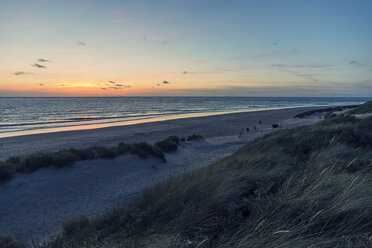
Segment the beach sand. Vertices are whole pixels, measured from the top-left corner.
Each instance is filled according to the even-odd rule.
[[[194,133],[199,134],[207,138],[225,136],[237,136],[242,128],[249,127],[252,132],[253,125],[258,125],[258,121],[261,120],[263,129],[270,131],[272,123],[280,123],[283,128],[289,128],[293,126],[304,124],[310,121],[306,119],[291,119],[295,115],[305,111],[320,108],[312,107],[296,108],[237,113],[199,117],[179,119],[131,125],[110,127],[95,129],[38,134],[19,136],[14,137],[0,138],[0,160],[13,156],[38,152],[51,151],[55,151],[66,148],[79,148],[100,145],[116,145],[122,141],[128,143],[143,141],[154,142],[164,139],[170,135],[187,136]]]
[[[79,215],[94,216],[105,210],[127,202],[147,187],[163,181],[167,178],[200,168],[211,164],[233,153],[245,144],[261,136],[261,129],[258,122],[262,121],[262,134],[272,132],[272,124],[277,123],[283,128],[289,128],[313,123],[321,119],[317,117],[300,119],[291,119],[294,115],[313,108],[296,108],[290,109],[261,111],[172,120],[167,121],[80,131],[74,131],[13,137],[0,139],[0,157],[4,159],[10,156],[42,151],[49,151],[72,147],[76,148],[97,145],[117,145],[121,140],[128,143],[142,141],[154,142],[165,138],[170,135],[185,136],[195,133],[205,137],[205,141],[193,141],[181,143],[178,152],[166,154],[167,163],[163,163],[154,158],[141,159],[133,155],[124,155],[111,160],[103,159],[79,162],[72,166],[59,169],[42,169],[30,174],[20,174],[10,181],[0,185],[0,233],[9,233],[22,240],[29,242],[39,242],[61,231],[61,224],[63,220]],[[250,132],[239,138],[239,132],[243,129],[249,128]]]

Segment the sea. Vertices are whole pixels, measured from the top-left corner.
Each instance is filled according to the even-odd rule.
[[[82,98],[78,97],[19,97],[15,98],[3,97],[0,101],[0,138],[22,135],[61,131],[91,129],[113,126],[134,124],[172,119],[228,113],[263,110],[310,106],[332,106],[360,104],[372,99],[372,98],[346,97],[86,97]]]

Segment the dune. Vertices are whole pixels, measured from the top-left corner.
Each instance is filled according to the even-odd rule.
[[[57,150],[68,147],[83,147],[87,145],[110,145],[123,140],[127,142],[143,140],[152,142],[171,135],[185,136],[196,132],[207,138],[203,141],[182,142],[177,152],[166,154],[167,164],[155,158],[141,159],[133,155],[125,155],[112,159],[101,159],[77,162],[73,166],[60,169],[41,169],[30,174],[19,174],[10,181],[0,184],[0,233],[10,233],[18,239],[29,242],[39,242],[47,239],[61,231],[61,224],[64,220],[81,215],[90,217],[98,214],[105,210],[127,202],[146,188],[163,181],[170,177],[207,166],[235,152],[245,144],[266,133],[273,131],[272,124],[277,123],[283,128],[290,128],[319,121],[319,117],[299,119],[295,119],[291,117],[305,110],[302,108],[293,109],[262,111],[193,118],[102,129],[22,136],[2,139],[1,157],[5,158],[12,155],[43,151]],[[240,131],[247,128],[251,131],[239,137]],[[257,122],[262,121],[262,128]]]

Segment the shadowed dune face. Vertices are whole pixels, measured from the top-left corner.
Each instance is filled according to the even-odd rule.
[[[180,177],[171,179],[148,190],[128,205],[112,210],[92,220],[76,233],[65,234],[44,247],[85,247],[98,246],[102,244],[119,245],[126,247],[298,247],[330,247],[341,246],[360,247],[370,244],[369,240],[372,220],[372,199],[372,172],[371,168],[372,152],[372,134],[370,130],[372,118],[358,119],[347,116],[331,117],[315,125],[277,132],[266,136],[242,148],[236,153],[211,166]]]

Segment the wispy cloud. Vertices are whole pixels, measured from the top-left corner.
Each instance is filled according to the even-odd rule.
[[[313,64],[272,64],[270,65],[274,67],[287,68],[324,68],[329,67],[329,65]]]
[[[143,36],[142,38],[145,43],[149,44],[153,43],[151,44],[155,44],[168,45],[170,42],[168,40],[164,39],[160,39],[150,38],[146,36]]]
[[[38,68],[42,68],[43,69],[48,67],[45,66],[37,63],[33,63],[35,64],[30,65]]]
[[[328,65],[312,64],[313,65],[297,64],[292,65],[284,64],[271,64],[271,66],[275,67],[282,71],[289,73],[295,76],[310,80],[314,82],[319,82],[320,80],[316,78],[314,73],[305,73],[299,72],[296,70],[289,70],[292,69],[309,69],[324,68],[328,67]]]
[[[122,85],[120,86],[112,86],[108,87],[108,88],[116,90],[123,89],[131,88],[131,86],[129,85]]]
[[[15,74],[14,75],[18,76],[21,75],[32,74],[34,73],[22,71],[18,71],[13,73]]]
[[[121,90],[131,88],[131,85],[120,83],[110,80],[111,81],[109,81],[105,83],[102,84],[106,87],[100,89],[106,90],[108,89],[117,90]]]
[[[248,67],[244,66],[239,66],[235,67],[221,67],[211,68],[211,70],[199,71],[184,71],[172,72],[152,73],[137,73],[141,75],[145,75],[149,77],[163,77],[163,78],[176,76],[183,75],[202,75],[211,74],[228,73],[233,72],[246,71]]]
[[[46,59],[40,58],[37,60],[41,63],[45,63],[50,62],[52,61]]]
[[[191,60],[190,62],[194,64],[203,63],[210,63],[224,61],[235,61],[248,60],[252,60],[272,58],[284,57],[291,56],[298,54],[300,52],[296,49],[290,49],[286,50],[280,51],[275,51],[275,50],[263,53],[258,54],[246,55],[239,56],[221,57],[206,59],[201,59]]]
[[[304,78],[310,80],[314,82],[319,82],[320,80],[314,77],[314,74],[305,74],[291,71],[287,71],[290,73],[296,76]]]
[[[352,60],[348,62],[350,63],[348,64],[358,66],[362,66],[365,64],[355,60]]]
[[[87,46],[87,44],[85,42],[79,41],[77,43],[78,46]]]
[[[231,57],[216,58],[212,59],[202,59],[190,61],[193,63],[200,64],[215,62],[222,61],[237,61],[250,59],[255,58],[252,56],[235,56]]]

